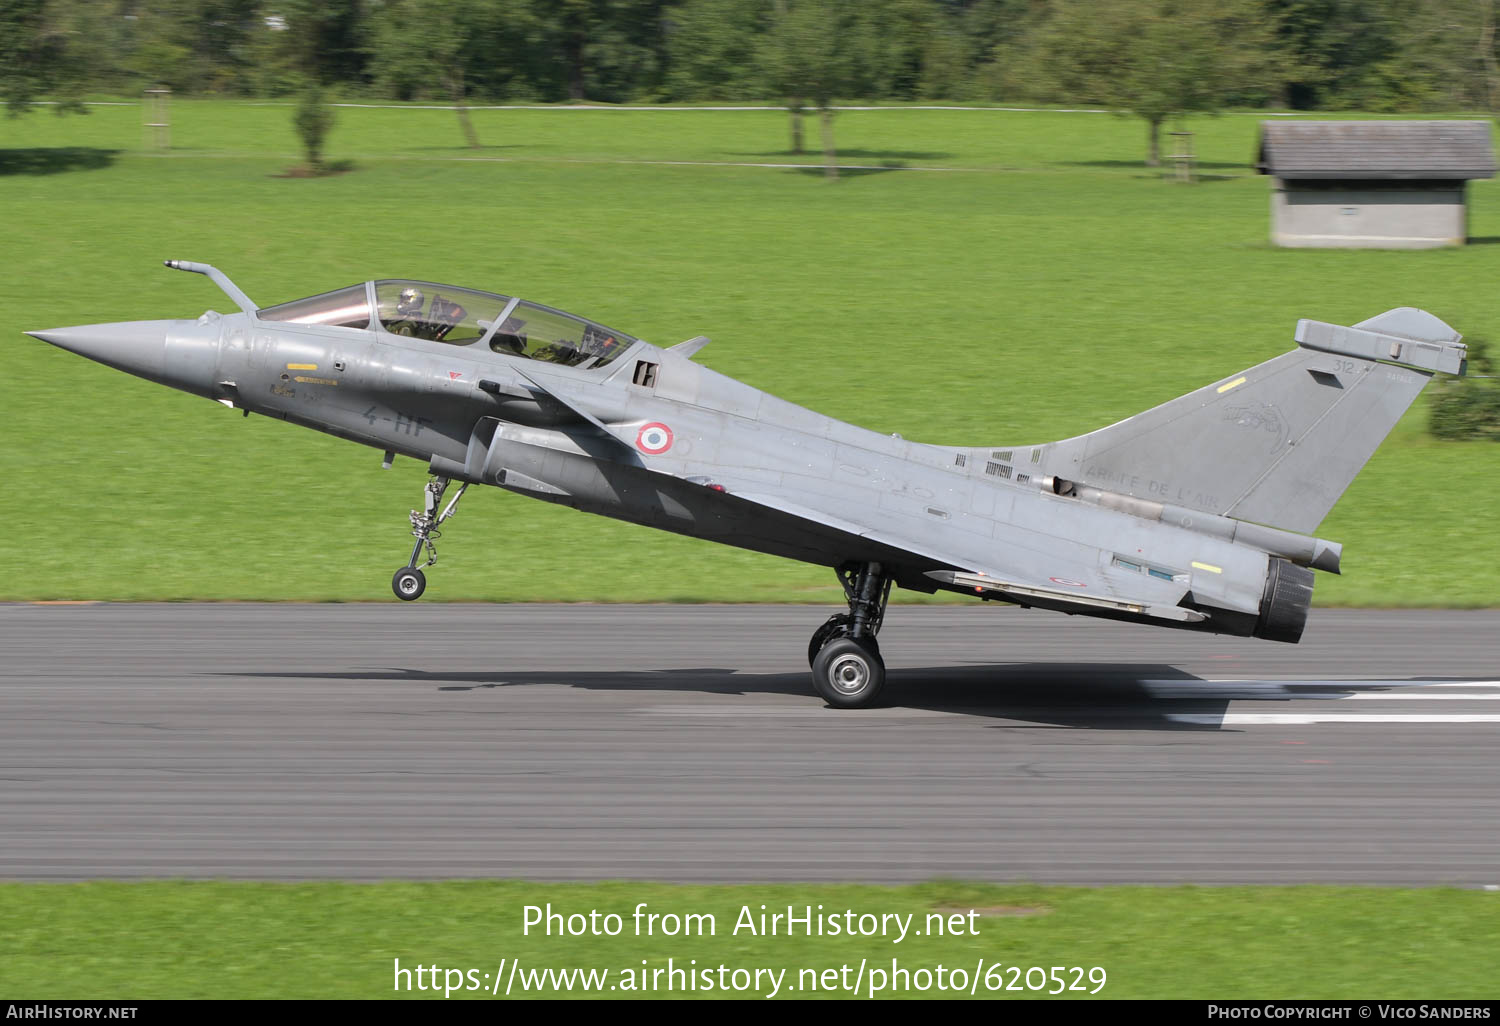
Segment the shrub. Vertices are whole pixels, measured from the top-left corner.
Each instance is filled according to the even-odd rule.
[[[1450,378],[1438,384],[1432,401],[1430,431],[1435,437],[1448,440],[1483,440],[1500,441],[1500,386],[1488,376],[1493,368],[1487,349],[1487,343],[1481,337],[1466,340],[1469,347],[1468,372],[1476,377]]]
[[[303,144],[309,169],[320,174],[325,168],[323,157],[324,142],[335,121],[334,109],[326,104],[321,86],[315,82],[305,88],[294,112],[294,125]]]

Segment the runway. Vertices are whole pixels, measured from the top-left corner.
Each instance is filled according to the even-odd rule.
[[[701,606],[414,605],[0,605],[0,878],[50,880],[105,878],[450,878],[911,881],[947,877],[1063,883],[1337,883],[1500,886],[1500,611],[1315,611],[1301,645],[1209,637],[998,607],[892,607],[880,640],[890,671],[883,709],[829,710],[811,694],[804,647],[830,608]]]

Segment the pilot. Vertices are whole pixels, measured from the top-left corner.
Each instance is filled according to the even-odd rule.
[[[400,291],[397,301],[395,319],[384,323],[386,328],[390,333],[411,337],[428,337],[429,326],[423,318],[423,310],[425,303],[425,297],[421,290],[412,286],[407,286]]]
[[[423,293],[412,285],[402,289],[398,297],[397,310],[399,315],[412,318],[420,317],[423,309],[425,298]]]

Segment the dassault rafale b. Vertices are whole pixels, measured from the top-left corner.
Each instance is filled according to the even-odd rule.
[[[1311,534],[1434,373],[1464,374],[1467,348],[1442,320],[1414,308],[1396,308],[1349,327],[1300,319],[1293,350],[1110,426],[1062,441],[955,446],[924,444],[859,428],[792,404],[695,363],[703,336],[664,348],[560,310],[499,294],[420,281],[377,280],[270,307],[258,307],[216,267],[172,260],[166,266],[207,275],[239,306],[239,314],[68,327],[30,333],[41,340],[124,371],[241,409],[316,429],[429,465],[424,507],[409,514],[415,544],[392,584],[398,599],[417,599],[435,559],[434,538],[470,484],[487,484],[604,516],[834,568],[849,606],[815,630],[808,649],[816,691],[835,707],[867,705],[880,692],[886,673],[877,641],[892,584],[924,592],[945,590],[1037,608],[1170,627],[1296,643],[1303,631],[1317,570],[1338,573],[1342,547]]]

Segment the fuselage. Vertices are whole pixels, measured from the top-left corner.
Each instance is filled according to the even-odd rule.
[[[1188,605],[1212,612],[1206,620],[1168,624],[1238,634],[1254,632],[1273,555],[1203,530],[1056,491],[1045,445],[973,448],[922,444],[837,421],[707,369],[684,354],[633,339],[607,357],[574,365],[529,357],[477,338],[464,345],[392,332],[378,316],[363,327],[264,319],[247,311],[192,320],[136,322],[39,334],[51,342],[138,375],[253,413],[280,419],[421,461],[444,477],[491,485],[600,515],[817,564],[881,562],[898,585],[915,590],[972,590],[932,578],[934,562],[1084,589],[1071,567],[1090,567],[1089,593],[1179,603],[1190,581]],[[1026,604],[1079,611],[1040,594]],[[1103,608],[1093,615],[1135,618]]]

